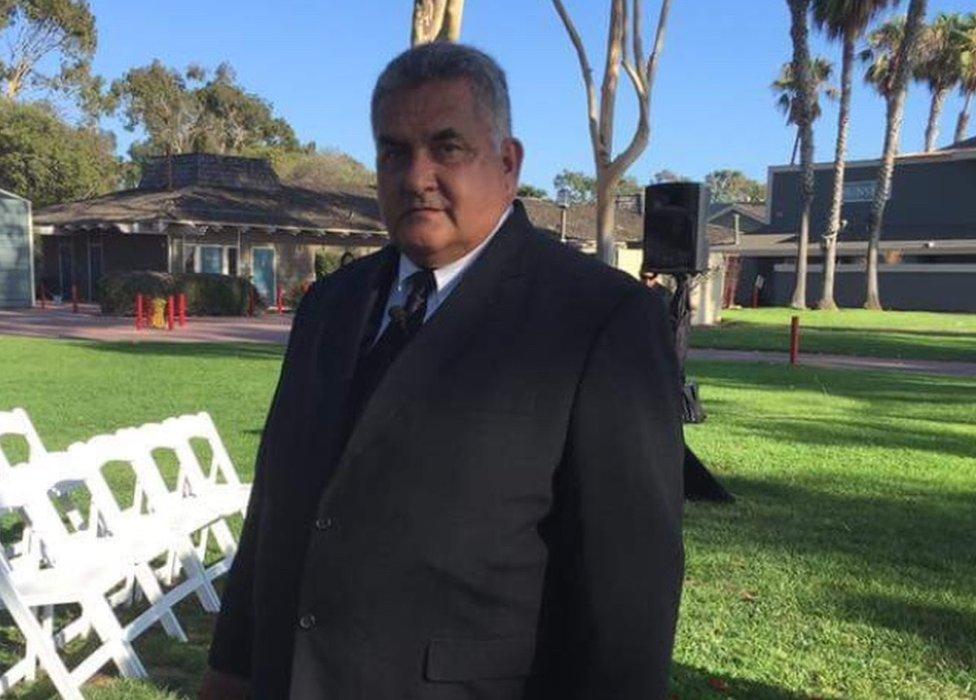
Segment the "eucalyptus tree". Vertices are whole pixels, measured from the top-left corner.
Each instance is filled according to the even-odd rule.
[[[923,28],[927,0],[910,0],[907,19],[901,18],[888,22],[869,36],[869,48],[861,56],[871,61],[865,77],[886,100],[886,126],[883,153],[869,219],[869,238],[865,272],[865,307],[869,309],[882,309],[878,281],[878,252],[886,204],[891,192],[891,180],[898,148],[909,79],[918,54],[918,40]]]
[[[827,229],[823,235],[824,249],[824,269],[822,291],[818,309],[837,309],[834,297],[837,241],[840,231],[847,142],[850,125],[850,108],[856,47],[870,23],[890,5],[897,4],[898,0],[813,0],[812,10],[815,25],[832,40],[841,42],[842,48],[838,124],[835,151],[832,199]]]
[[[436,41],[456,42],[460,39],[464,0],[414,0],[414,6],[412,18],[411,45],[415,46]]]
[[[925,152],[930,152],[935,149],[939,131],[939,122],[946,99],[953,88],[959,84],[962,72],[963,52],[961,45],[965,25],[962,18],[959,14],[940,13],[934,22],[923,29],[919,39],[919,55],[914,70],[916,80],[925,83],[931,92],[930,110],[925,133]]]
[[[67,90],[80,80],[90,76],[88,70],[97,45],[97,36],[94,16],[85,0],[0,0],[0,34],[6,38],[7,61],[0,60],[0,82],[5,96],[11,100],[18,99],[26,88],[36,87]],[[55,65],[58,70],[54,74],[46,70]]]
[[[609,0],[610,15],[605,65],[599,98],[585,46],[562,0],[551,0],[564,26],[577,55],[585,90],[589,133],[595,164],[597,187],[597,250],[600,260],[614,265],[616,258],[616,247],[614,238],[616,189],[627,171],[647,147],[650,137],[650,104],[654,81],[663,47],[672,0],[662,0],[653,47],[648,55],[644,55],[643,32],[643,0],[632,0],[629,10],[627,0]],[[617,91],[621,67],[631,83],[636,94],[639,112],[636,129],[628,145],[617,155],[613,156],[614,120]]]

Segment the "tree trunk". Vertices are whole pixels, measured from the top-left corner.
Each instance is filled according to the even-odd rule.
[[[412,22],[411,45],[415,46],[436,41],[458,42],[460,36],[464,4],[464,0],[414,0],[414,8]]]
[[[970,108],[974,92],[967,92],[965,95],[963,106],[958,116],[954,137],[954,144],[965,140],[968,129],[970,114]]]
[[[849,34],[844,37],[842,56],[841,89],[834,168],[834,177],[831,208],[828,223],[828,229],[824,237],[824,267],[822,281],[822,295],[817,307],[826,310],[836,310],[837,306],[834,297],[837,241],[840,231],[843,200],[843,188],[845,176],[846,147],[850,121],[850,108],[855,42],[855,37]]]
[[[947,89],[939,89],[934,92],[932,97],[928,122],[925,134],[925,152],[928,153],[934,150],[937,142],[939,130],[939,121],[949,90]]]
[[[912,65],[911,57],[924,19],[927,0],[911,0],[906,23],[904,37],[898,50],[898,66],[893,81],[892,92],[887,100],[884,152],[869,220],[869,240],[866,267],[866,291],[865,308],[881,310],[881,305],[878,280],[878,265],[877,258],[886,205],[891,189],[891,179],[898,147],[907,93],[907,84]]]
[[[800,131],[798,127],[795,137],[791,156],[790,163],[791,166],[795,164],[798,152],[800,141]]]
[[[794,291],[791,303],[792,308],[801,309],[806,308],[806,289],[808,257],[809,222],[814,192],[812,109],[814,98],[809,54],[807,17],[809,9],[810,0],[788,0],[791,16],[791,36],[793,47],[793,69],[798,81],[801,101],[797,122],[800,135],[801,188],[803,207],[797,242],[796,277]]]
[[[597,229],[597,254],[600,260],[614,267],[616,263],[615,220],[615,198],[613,192],[613,183],[608,182],[608,178],[598,176],[596,217]]]

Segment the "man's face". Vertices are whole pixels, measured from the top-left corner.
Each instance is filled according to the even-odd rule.
[[[389,95],[378,104],[374,127],[377,150],[378,195],[383,219],[395,244],[418,265],[437,268],[458,259],[479,245],[494,228],[502,214],[515,197],[522,158],[522,146],[515,139],[506,139],[500,144],[496,144],[490,119],[477,102],[467,80],[433,81],[416,88],[400,90]]]

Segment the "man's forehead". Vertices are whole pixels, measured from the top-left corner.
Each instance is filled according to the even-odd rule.
[[[486,122],[481,126],[490,127],[490,123],[481,113],[469,81],[463,79],[431,81],[418,86],[401,88],[390,93],[382,98],[377,105],[375,128],[376,136],[381,137],[409,130],[412,135],[434,136],[451,129],[458,133],[470,130],[473,125],[471,121]]]

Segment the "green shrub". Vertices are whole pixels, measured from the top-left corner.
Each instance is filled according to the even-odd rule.
[[[99,280],[99,295],[102,314],[115,315],[135,315],[135,298],[140,292],[145,297],[165,297],[176,292],[174,276],[168,273],[145,271],[108,273]]]
[[[342,252],[324,251],[316,251],[314,262],[316,281],[320,280],[336,271],[341,266]]]
[[[100,280],[101,309],[104,314],[135,315],[135,296],[140,293],[149,298],[162,297],[184,293],[187,298],[187,313],[192,316],[238,316],[247,314],[249,293],[253,290],[257,294],[249,280],[225,275],[202,273],[185,273],[175,274],[145,271],[109,273]],[[262,305],[256,304],[255,311],[259,312]]]

